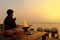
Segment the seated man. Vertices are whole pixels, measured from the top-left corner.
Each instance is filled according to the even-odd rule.
[[[14,31],[15,29],[17,26],[16,25],[16,21],[15,23],[16,18],[13,18],[13,12],[15,12],[11,9],[8,9],[7,12],[7,16],[4,21],[4,31],[5,33],[3,34],[9,34],[13,35],[14,33],[13,29]]]

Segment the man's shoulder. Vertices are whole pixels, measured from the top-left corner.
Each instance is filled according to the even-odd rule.
[[[10,18],[8,16],[4,19],[6,20],[10,20]]]
[[[9,18],[7,17],[5,17],[5,20]]]

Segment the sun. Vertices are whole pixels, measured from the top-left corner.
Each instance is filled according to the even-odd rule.
[[[56,16],[55,12],[54,14],[53,12],[52,16]]]

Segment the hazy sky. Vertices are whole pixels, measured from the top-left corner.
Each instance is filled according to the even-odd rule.
[[[60,0],[0,0],[0,23],[3,23],[4,18],[8,15],[6,15],[6,10],[9,9],[13,9],[14,11],[14,17],[18,18],[17,19],[16,22],[18,23],[23,22],[24,18],[25,19],[29,22],[35,22],[48,23],[60,23]]]

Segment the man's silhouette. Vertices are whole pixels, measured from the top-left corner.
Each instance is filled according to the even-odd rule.
[[[5,31],[12,30],[14,30],[16,27],[16,23],[15,22],[16,18],[13,18],[13,12],[15,12],[11,9],[8,9],[7,12],[7,16],[4,21],[4,29]],[[4,32],[6,33],[8,32]]]
[[[8,9],[7,11],[7,15],[9,15],[5,18],[4,23],[4,30],[8,30],[13,29],[16,27],[16,23],[15,22],[16,18],[13,18],[13,13],[14,11],[12,9]]]

